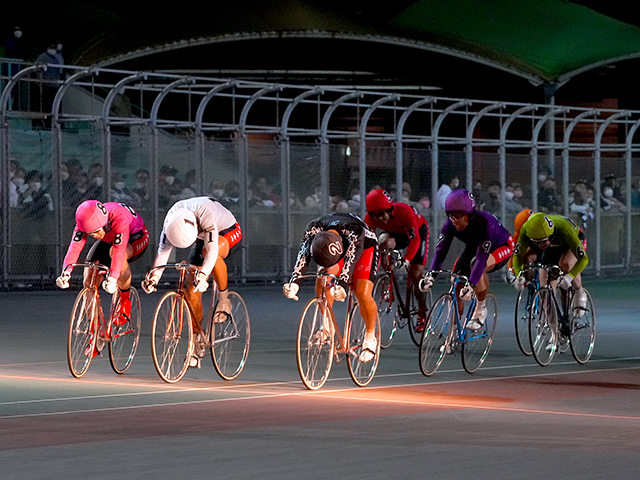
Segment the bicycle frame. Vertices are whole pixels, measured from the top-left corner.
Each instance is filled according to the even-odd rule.
[[[98,274],[106,274],[109,272],[109,268],[101,264],[90,262],[79,262],[65,266],[64,269],[70,268],[81,267],[91,269],[91,276],[89,277],[90,287],[83,287],[93,290],[96,301],[94,302],[92,316],[93,322],[97,322],[97,324],[92,324],[93,329],[100,334],[100,328],[104,326],[104,338],[101,340],[110,341],[111,339],[112,322],[105,322],[104,314],[99,293],[99,287],[98,282],[95,281]]]
[[[405,298],[403,299],[400,288],[395,273],[395,262],[400,258],[401,254],[398,250],[392,250],[388,252],[389,260],[384,272],[390,277],[394,293],[399,301],[397,303],[398,309],[400,313],[400,317],[408,323],[411,315],[410,306],[411,302],[412,288],[411,278],[407,277],[407,285]],[[399,328],[403,328],[406,324],[402,323]]]
[[[454,339],[462,343],[466,341],[481,337],[483,335],[466,337],[467,333],[466,325],[471,320],[471,316],[475,309],[477,302],[477,298],[474,294],[469,304],[466,315],[462,316],[459,309],[460,305],[460,300],[457,293],[459,291],[458,286],[463,282],[463,287],[469,284],[467,277],[450,271],[442,270],[435,270],[429,273],[446,274],[452,277],[452,284],[447,294],[453,298],[455,324],[454,335]]]

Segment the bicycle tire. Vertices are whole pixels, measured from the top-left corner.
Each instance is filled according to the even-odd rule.
[[[550,288],[547,287],[538,289],[532,300],[532,307],[529,318],[529,331],[532,354],[537,363],[542,366],[546,366],[550,363],[558,349],[559,340],[558,335],[558,323],[557,312],[553,296],[553,292]]]
[[[122,374],[130,367],[138,347],[141,330],[141,304],[138,292],[132,285],[129,292],[129,296],[131,303],[131,311],[124,324],[120,325],[115,325],[115,316],[120,304],[120,289],[113,295],[110,320],[112,322],[111,331],[111,340],[109,343],[109,359],[113,370],[118,374]]]
[[[316,390],[322,387],[329,377],[335,352],[335,337],[334,326],[325,307],[317,297],[308,302],[302,314],[297,333],[296,356],[299,375],[305,387],[311,390]]]
[[[529,336],[529,311],[535,291],[534,287],[530,285],[519,293],[516,303],[515,312],[515,330],[517,343],[520,350],[525,356],[532,356],[531,343]]]
[[[88,369],[91,363],[97,338],[98,316],[98,304],[95,299],[96,289],[84,287],[80,292],[76,298],[72,312],[69,326],[67,348],[67,357],[69,369],[73,377],[78,378],[82,377]]]
[[[469,373],[474,373],[484,362],[490,350],[495,332],[498,314],[497,309],[497,302],[494,294],[488,294],[485,301],[487,312],[487,316],[482,327],[473,333],[466,327],[464,333],[464,341],[462,347],[462,356],[461,354],[463,368]]]
[[[592,300],[590,295],[586,288],[583,288],[587,298],[587,306],[583,309],[577,305],[576,296],[573,297],[570,321],[569,344],[575,360],[581,364],[585,364],[590,358],[592,354],[595,342],[596,328],[596,318]]]
[[[348,338],[346,339],[348,347],[347,360],[347,364],[350,376],[355,384],[361,387],[368,385],[372,380],[377,370],[379,362],[381,348],[380,341],[380,336],[381,330],[379,318],[376,319],[376,325],[375,334],[377,342],[376,350],[373,357],[370,361],[365,362],[359,361],[366,332],[366,326],[357,303],[351,309],[350,316]]]
[[[378,310],[378,316],[380,321],[381,337],[380,347],[384,349],[388,348],[392,343],[397,327],[397,309],[394,304],[395,300],[395,295],[391,278],[388,274],[382,274],[377,278],[373,291],[373,297],[376,302]]]
[[[151,343],[152,356],[155,368],[160,377],[167,383],[175,383],[183,377],[189,367],[190,356],[192,352],[191,341],[193,332],[191,311],[186,300],[178,292],[170,291],[163,295],[155,311],[153,321]]]
[[[211,357],[216,371],[221,378],[229,381],[235,379],[242,371],[247,361],[250,345],[250,325],[249,314],[245,303],[241,295],[236,292],[230,291],[228,295],[231,303],[231,310],[230,315],[224,323],[213,323],[213,314],[209,320],[209,326],[211,350]]]
[[[425,321],[425,325],[422,331],[418,331],[417,322],[418,324],[418,310],[413,306],[417,301],[411,292],[411,298],[409,302],[409,308],[410,316],[408,324],[410,336],[415,346],[420,348],[424,328],[426,328],[426,319]],[[429,312],[433,304],[432,290],[428,290],[425,294],[426,311]]]
[[[454,313],[455,303],[453,296],[447,293],[438,298],[429,313],[426,326],[421,339],[419,353],[419,364],[421,372],[426,376],[432,375],[438,368],[442,362],[445,356],[453,334]]]

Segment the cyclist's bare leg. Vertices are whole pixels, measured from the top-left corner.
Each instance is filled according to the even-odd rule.
[[[354,283],[353,290],[359,305],[361,313],[367,329],[367,333],[374,333],[377,325],[377,305],[372,295],[374,285],[372,281],[368,279],[356,279]]]
[[[396,243],[395,238],[384,232],[380,234],[378,241],[380,246],[380,251],[388,250],[392,250],[396,248]],[[389,255],[382,255],[381,262],[381,266],[386,269],[387,265],[386,264],[389,260]]]
[[[563,254],[559,261],[559,266],[565,273],[569,272],[574,267],[578,260],[571,250],[569,250]],[[572,286],[577,290],[582,289],[581,274],[579,274],[572,280]]]
[[[225,260],[229,253],[229,244],[227,239],[219,235],[218,240],[218,256],[212,272],[213,277],[218,287],[218,294],[219,296],[218,311],[229,313],[231,307],[228,298],[228,277],[227,268]]]
[[[202,297],[202,293],[194,291],[194,286],[193,284],[195,276],[193,272],[187,274],[185,281],[186,288],[185,293],[186,298],[191,308],[193,315],[193,321],[194,333],[203,333],[201,325],[203,317]]]
[[[496,263],[495,258],[490,254],[487,260],[486,266],[481,278],[476,286],[475,291],[478,301],[485,301],[489,290],[489,281],[487,272],[489,272],[494,267]]]

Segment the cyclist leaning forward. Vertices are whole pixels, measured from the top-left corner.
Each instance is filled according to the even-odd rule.
[[[235,250],[242,238],[242,232],[233,214],[215,199],[207,197],[196,197],[176,202],[169,210],[165,217],[157,253],[153,266],[166,264],[174,247],[184,249],[193,246],[187,262],[200,268],[197,273],[190,272],[187,276],[186,282],[188,286],[185,293],[193,313],[194,334],[200,335],[200,342],[205,341],[201,325],[203,317],[202,294],[209,287],[208,278],[211,273],[218,287],[219,300],[214,315],[215,323],[224,323],[231,312],[231,304],[228,295],[227,267],[224,259]],[[148,293],[155,292],[163,271],[156,270],[153,275],[146,278],[142,283],[142,288]],[[190,367],[200,367],[200,360],[204,355],[204,348],[196,350],[190,361]]]
[[[485,303],[489,288],[488,273],[502,268],[513,253],[513,240],[508,231],[495,216],[487,212],[476,210],[476,204],[472,194],[466,190],[461,189],[454,191],[447,196],[445,203],[445,209],[448,217],[443,226],[437,242],[435,253],[430,267],[431,271],[441,269],[454,237],[462,241],[466,245],[454,265],[454,272],[468,277],[470,286],[461,287],[459,297],[466,302],[471,300],[474,290],[478,300],[472,319],[466,327],[477,331],[483,324],[487,314]],[[420,283],[421,290],[427,290],[434,284],[434,276],[429,273]]]
[[[564,274],[558,278],[557,285],[565,291],[572,284],[576,291],[576,300],[582,311],[586,307],[587,299],[586,295],[582,288],[581,273],[588,264],[588,257],[586,253],[586,242],[584,234],[573,221],[560,215],[549,215],[540,212],[532,215],[522,226],[513,258],[513,270],[517,278],[514,285],[517,290],[523,290],[528,279],[521,275],[523,265],[537,261],[546,265],[557,265],[563,270]]]
[[[319,271],[325,271],[339,277],[338,282],[327,293],[329,304],[333,304],[333,299],[343,302],[346,298],[346,288],[351,287],[356,297],[367,330],[360,356],[361,363],[373,360],[377,345],[375,330],[377,323],[377,306],[372,296],[374,281],[376,275],[379,258],[378,242],[375,235],[359,217],[345,213],[334,213],[321,216],[307,225],[290,282],[283,285],[283,293],[288,298],[297,300],[299,285],[298,277],[305,273],[312,257],[319,267]],[[321,284],[319,280],[316,284],[316,290]]]
[[[404,203],[393,202],[388,192],[383,189],[377,189],[372,191],[367,195],[366,202],[367,213],[365,217],[365,223],[375,232],[377,228],[383,231],[379,237],[380,248],[388,250],[395,249],[406,249],[402,260],[408,271],[410,281],[416,288],[412,289],[418,303],[418,321],[416,327],[416,332],[422,332],[426,323],[426,316],[427,310],[424,293],[416,287],[422,277],[429,249],[429,233],[427,221],[412,207]]]
[[[135,210],[123,203],[109,202],[103,204],[95,200],[87,200],[78,206],[75,216],[76,224],[68,250],[63,262],[64,267],[77,262],[89,236],[99,240],[91,246],[86,258],[86,262],[96,262],[109,267],[108,278],[103,280],[104,275],[95,275],[94,282],[102,282],[103,289],[112,295],[119,288],[121,301],[114,323],[120,325],[126,323],[131,311],[131,302],[129,298],[131,279],[131,271],[130,264],[143,255],[149,243],[149,235],[143,219],[139,216]],[[65,268],[56,280],[57,286],[64,289],[69,287],[69,281],[73,268]],[[83,284],[86,288],[90,286],[90,271],[85,268]],[[97,346],[92,355],[97,356],[99,351]]]

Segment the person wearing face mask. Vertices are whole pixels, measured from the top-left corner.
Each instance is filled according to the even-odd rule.
[[[15,26],[14,30],[7,38],[4,45],[4,54],[5,58],[19,60],[25,60],[25,51],[22,38],[23,34],[22,28],[19,26]],[[2,75],[8,76],[12,76],[18,73],[21,69],[21,65],[18,63],[10,63],[2,65],[3,68]]]
[[[112,176],[111,191],[111,195],[112,201],[120,203],[125,203],[129,205],[133,204],[133,198],[129,190],[126,186],[123,175],[119,173],[114,173]]]
[[[603,210],[613,212],[625,212],[626,208],[614,195],[614,189],[609,186],[605,186],[602,193],[602,202],[601,202]]]
[[[180,194],[178,198],[182,200],[185,199],[192,198],[198,195],[199,187],[196,176],[196,171],[193,169],[188,171],[185,175],[185,180]]]
[[[224,183],[219,180],[212,180],[209,187],[209,191],[211,195],[215,200],[222,201],[225,195],[224,188]]]
[[[178,199],[181,193],[182,189],[180,182],[176,177],[178,170],[172,166],[168,165],[161,166],[159,173],[158,186],[159,206],[162,208],[168,208],[174,201]]]
[[[15,160],[10,160],[9,182],[9,205],[12,209],[18,206],[20,202],[21,188],[24,183],[24,179],[25,171],[18,164]]]
[[[133,199],[133,205],[139,208],[148,208],[151,204],[150,174],[150,172],[146,169],[140,168],[135,173],[135,187],[130,191]]]
[[[43,126],[50,129],[51,123],[51,114],[53,101],[59,87],[62,75],[62,69],[55,65],[62,65],[60,59],[57,55],[57,43],[50,43],[44,52],[37,57],[36,64],[47,65],[46,69],[38,71],[39,81],[33,84],[32,98],[36,102],[34,106],[34,111],[46,114],[45,120],[34,120],[36,127]]]
[[[22,193],[21,206],[27,215],[40,218],[46,216],[49,212],[53,211],[53,206],[51,196],[42,189],[43,174],[38,171],[34,170],[28,173],[25,177],[25,182],[27,189]]]

